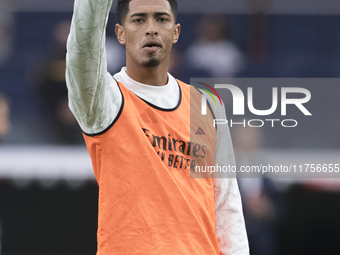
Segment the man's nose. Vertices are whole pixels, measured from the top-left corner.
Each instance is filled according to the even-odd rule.
[[[149,21],[148,19],[147,32],[146,30],[146,35],[151,36],[159,35],[158,34],[156,23],[156,21],[154,19],[150,19]]]

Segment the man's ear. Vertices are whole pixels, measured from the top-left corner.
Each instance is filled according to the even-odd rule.
[[[124,27],[122,25],[118,24],[116,24],[115,27],[115,32],[118,40],[120,44],[125,45],[126,42],[125,39]]]
[[[179,23],[175,25],[174,33],[173,38],[173,44],[177,43],[177,41],[178,41],[181,30],[181,26]]]

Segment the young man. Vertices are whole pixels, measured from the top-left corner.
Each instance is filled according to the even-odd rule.
[[[238,187],[235,179],[190,178],[190,171],[194,158],[212,164],[226,165],[234,163],[229,130],[225,128],[215,129],[207,125],[203,126],[207,134],[213,134],[213,137],[206,135],[198,136],[197,143],[191,141],[190,133],[190,86],[176,80],[168,73],[169,57],[172,45],[177,42],[180,32],[180,25],[176,24],[177,0],[118,0],[117,10],[119,22],[116,26],[117,40],[126,47],[126,67],[112,77],[106,70],[105,43],[105,29],[112,0],[75,0],[74,12],[68,44],[67,65],[66,75],[69,94],[70,107],[81,126],[99,187],[98,254],[186,254],[249,254],[248,247]],[[225,118],[222,107],[214,112],[219,118]]]

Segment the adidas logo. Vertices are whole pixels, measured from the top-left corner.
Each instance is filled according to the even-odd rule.
[[[205,133],[201,128],[200,126],[195,134],[198,135],[207,135]]]

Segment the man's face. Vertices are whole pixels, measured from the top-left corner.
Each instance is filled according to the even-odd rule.
[[[146,68],[155,67],[165,61],[168,61],[172,45],[177,42],[180,31],[180,25],[175,23],[175,18],[171,10],[171,6],[167,0],[132,0],[129,4],[129,11],[122,26],[120,25],[116,25],[116,31],[117,37],[120,43],[126,45],[126,52],[127,64],[130,63],[137,64]]]

